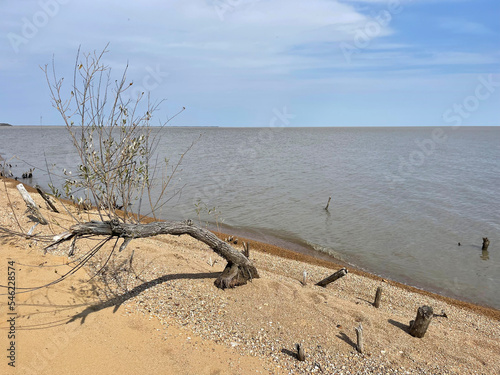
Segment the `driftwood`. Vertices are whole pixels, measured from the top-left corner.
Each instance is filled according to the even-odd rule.
[[[40,186],[36,185],[34,186],[40,195],[45,201],[47,204],[54,212],[59,213],[59,212],[50,199],[46,194],[41,188]]]
[[[424,305],[418,308],[417,313],[416,319],[414,321],[410,321],[409,333],[413,336],[419,338],[423,338],[434,315],[432,307]]]
[[[373,305],[374,307],[379,308],[382,294],[383,289],[382,287],[378,287],[376,291],[375,299]]]
[[[355,329],[357,337],[357,342],[356,349],[358,352],[362,354],[364,352],[363,337],[363,328],[361,322],[357,328],[355,328]]]
[[[33,215],[39,222],[39,223],[43,225],[47,225],[48,223],[41,213],[37,205],[30,195],[26,190],[23,184],[18,184],[16,187],[19,192],[21,195],[27,206],[27,211]]]
[[[218,288],[224,289],[246,284],[248,281],[259,277],[257,270],[251,261],[241,253],[206,229],[195,226],[191,220],[180,222],[156,222],[145,224],[134,224],[124,223],[117,220],[109,221],[93,221],[72,226],[69,231],[54,237],[54,243],[47,247],[46,251],[56,247],[61,243],[83,236],[87,237],[92,236],[102,236],[122,238],[126,241],[138,238],[152,237],[159,235],[181,235],[186,234],[210,246],[213,251],[228,261],[224,270],[214,283]]]
[[[318,286],[325,287],[329,284],[346,275],[348,272],[346,268],[342,268],[342,269],[334,273],[328,277],[322,280],[316,284]]]

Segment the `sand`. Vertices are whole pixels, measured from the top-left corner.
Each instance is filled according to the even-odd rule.
[[[8,295],[0,296],[0,374],[131,374],[146,373],[169,374],[405,374],[500,374],[500,312],[422,291],[351,269],[347,275],[324,289],[313,284],[339,269],[339,265],[252,241],[250,257],[256,264],[261,277],[244,286],[224,291],[215,288],[213,282],[226,263],[206,246],[188,237],[159,236],[154,238],[135,240],[108,264],[102,276],[90,279],[107,259],[106,247],[90,264],[62,282],[39,290],[16,294],[15,368],[8,366],[9,332]],[[8,261],[15,261],[16,288],[39,286],[55,280],[70,269],[68,261],[79,257],[96,242],[79,241],[74,258],[67,258],[69,243],[50,253],[43,254],[43,242],[0,234],[0,284],[7,284]],[[27,232],[34,224],[25,214],[25,205],[10,179],[0,182],[0,226],[19,231],[19,224]],[[35,227],[35,233],[53,235],[61,232],[74,222],[67,213],[51,213],[37,194],[31,193],[50,225]],[[448,317],[434,317],[424,339],[413,338],[408,332],[408,322],[415,318],[417,307],[431,305],[437,315],[444,311]],[[355,329],[361,322],[364,334],[364,354],[357,353]],[[296,343],[303,343],[307,359],[301,363],[294,356]],[[375,289],[383,287],[382,303],[378,309],[372,306]],[[301,284],[304,270],[308,276],[307,285]],[[91,217],[84,213],[79,219],[85,220]]]

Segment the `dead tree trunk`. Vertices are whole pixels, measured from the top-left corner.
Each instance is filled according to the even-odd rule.
[[[31,213],[42,225],[46,225],[48,224],[46,220],[41,213],[37,205],[30,195],[26,190],[23,184],[18,184],[16,187],[21,195],[27,206],[27,211]]]
[[[329,284],[346,275],[348,272],[346,268],[342,268],[342,269],[338,271],[326,278],[322,280],[315,285],[325,287]]]
[[[41,188],[40,186],[36,185],[34,186],[43,199],[44,199],[47,204],[54,212],[59,213],[59,212],[50,199]]]
[[[186,234],[208,245],[215,252],[222,257],[228,262],[224,270],[214,283],[219,288],[224,289],[246,284],[248,280],[259,277],[257,270],[251,261],[240,252],[235,249],[225,242],[221,240],[211,232],[205,229],[193,225],[191,220],[183,222],[156,222],[145,224],[136,224],[124,223],[116,220],[102,222],[100,221],[93,221],[72,226],[69,231],[54,237],[54,243],[45,249],[55,248],[59,244],[66,241],[83,236],[87,237],[92,236],[104,236],[122,238],[126,241],[138,238],[151,237],[164,234],[171,235],[181,235]]]
[[[432,307],[424,305],[424,306],[419,307],[417,311],[417,315],[415,320],[410,322],[409,333],[413,336],[418,338],[422,338],[425,334],[432,319],[434,315]]]

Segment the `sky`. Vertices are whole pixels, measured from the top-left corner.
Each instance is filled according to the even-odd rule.
[[[127,78],[132,84],[131,97],[144,90],[154,100],[164,100],[155,115],[160,122],[171,118],[184,107],[184,111],[168,124],[175,126],[499,126],[500,120],[500,0],[146,0],[140,1],[116,0],[2,0],[0,4],[0,121],[16,125],[63,125],[62,119],[51,103],[49,91],[42,67],[55,61],[56,73],[71,83],[76,55],[79,48],[84,52],[101,51],[109,44],[104,60],[111,69],[113,79],[119,78],[128,63]],[[69,95],[71,88],[68,84],[65,93]]]

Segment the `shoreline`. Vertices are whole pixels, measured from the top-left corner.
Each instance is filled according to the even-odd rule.
[[[195,374],[203,375],[224,374],[244,375],[254,373],[279,375],[323,373],[332,374],[432,374],[499,373],[500,331],[498,312],[419,290],[349,267],[350,273],[324,288],[314,285],[341,267],[337,263],[242,237],[234,247],[241,251],[243,241],[250,243],[250,258],[259,272],[259,278],[233,289],[219,290],[213,283],[227,265],[208,246],[188,236],[161,236],[134,239],[123,252],[118,253],[107,263],[115,241],[111,241],[84,267],[60,283],[15,296],[19,339],[18,367],[33,366],[40,354],[44,356],[44,366],[31,371],[40,375],[121,373],[125,375],[159,372],[166,375]],[[71,270],[70,261],[81,258],[97,245],[95,240],[81,238],[73,249],[73,257],[68,257],[69,244],[44,253],[45,241],[10,236],[5,232],[0,240],[2,258],[16,261],[17,288],[34,287],[53,282]],[[26,231],[34,226],[32,219],[25,214],[26,205],[15,188],[16,180],[3,181],[7,189],[0,189],[0,225],[6,229]],[[75,223],[69,213],[63,212],[61,203],[55,203],[60,213],[51,212],[33,188],[25,186],[50,224],[36,227],[35,233],[51,238]],[[420,340],[409,334],[409,322],[422,305],[432,306],[435,314],[426,336]],[[81,221],[95,219],[94,212],[80,211],[73,205],[66,205],[74,217]],[[361,323],[364,330],[365,352],[357,352],[355,330]],[[294,352],[296,343],[302,343],[306,351],[306,361],[298,361]],[[379,287],[384,288],[380,308],[373,307],[373,296]],[[0,331],[7,332],[8,325],[1,308]],[[1,262],[0,278],[7,273],[7,262]],[[39,342],[56,344],[44,351]],[[0,345],[5,347],[7,335],[1,334]],[[3,361],[0,366],[6,366],[5,374],[14,374]],[[302,283],[304,270],[308,276],[307,283]],[[6,301],[0,298],[0,307]]]
[[[299,243],[295,243],[295,249],[291,249],[287,247],[272,244],[238,235],[240,247],[242,242],[248,242],[250,245],[250,251],[255,250],[267,254],[290,260],[301,262],[334,270],[345,267],[350,272],[356,275],[368,278],[372,280],[382,282],[412,292],[436,299],[457,307],[467,309],[493,319],[500,321],[500,310],[496,308],[458,299],[447,295],[410,285],[371,273],[353,265],[338,259],[328,254],[319,252],[311,247],[309,248]],[[224,232],[220,232],[214,229],[212,224],[211,231],[223,240],[228,237],[244,232],[240,230],[230,231],[231,227],[224,228]],[[24,182],[10,178],[4,177],[0,177],[13,184],[23,183],[27,191],[34,194],[38,194],[37,190]],[[152,217],[146,217],[145,222],[155,221]],[[73,203],[65,199],[60,199],[65,203],[73,205]],[[291,243],[282,240],[283,243]]]
[[[500,321],[500,310],[451,297],[409,285],[374,274],[360,269],[347,263],[337,260],[330,256],[331,260],[323,259],[316,257],[311,250],[311,254],[299,252],[275,245],[243,237],[238,236],[239,242],[248,242],[250,245],[250,253],[252,250],[286,259],[297,261],[334,270],[345,267],[350,273],[394,286],[402,289],[438,300],[460,308],[464,308],[496,320]],[[234,234],[230,234],[223,232],[212,231],[222,240]]]

